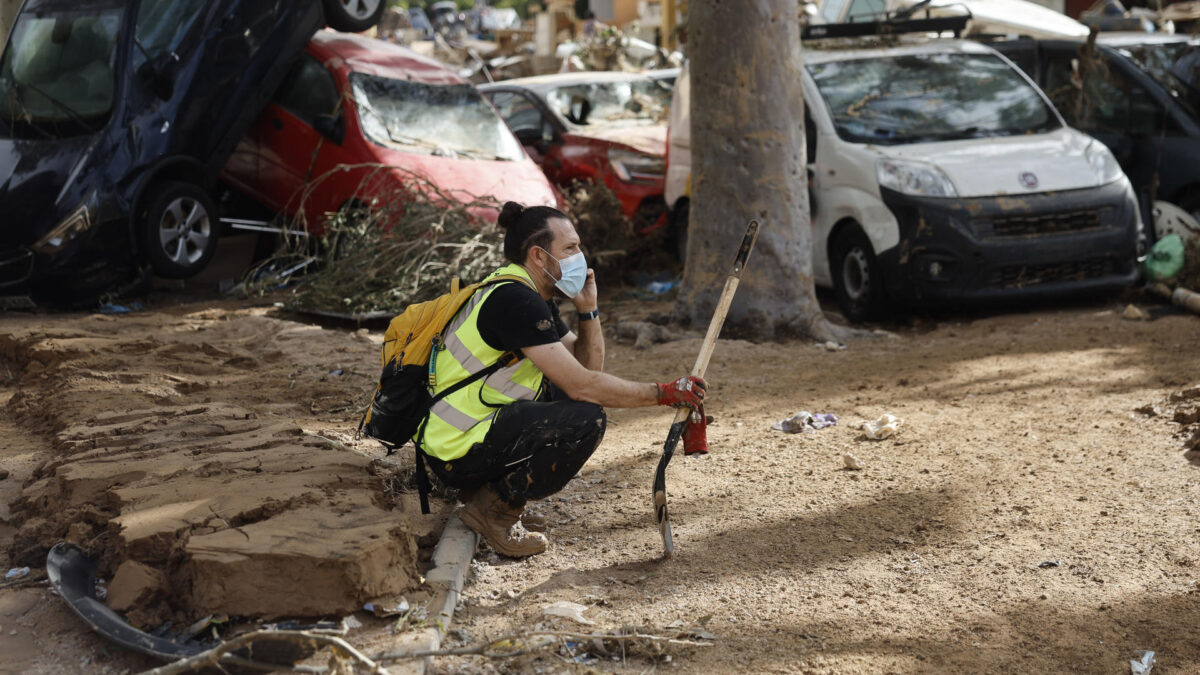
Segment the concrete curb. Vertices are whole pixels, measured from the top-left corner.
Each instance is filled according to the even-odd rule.
[[[433,566],[425,576],[426,582],[434,591],[434,595],[428,607],[427,618],[428,627],[423,630],[401,636],[390,651],[408,651],[412,652],[437,650],[445,633],[449,630],[464,583],[470,571],[470,564],[478,546],[479,535],[465,526],[455,512],[448,520],[432,558]],[[401,673],[416,675],[424,675],[433,657],[427,657],[418,661],[401,662],[390,668],[389,672],[394,674]]]

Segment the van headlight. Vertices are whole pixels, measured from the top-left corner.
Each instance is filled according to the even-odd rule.
[[[885,159],[877,160],[877,179],[880,186],[908,195],[931,197],[957,197],[956,189],[947,176],[937,167],[931,164],[909,160]]]
[[[665,173],[665,159],[660,156],[651,155],[620,149],[609,149],[607,155],[613,170],[622,181],[629,182],[639,181],[652,182],[662,179]]]
[[[1106,185],[1121,178],[1123,174],[1118,162],[1106,146],[1098,141],[1092,141],[1085,150],[1085,154],[1091,169],[1099,185]]]
[[[92,227],[93,223],[93,216],[92,205],[95,200],[96,194],[94,190],[76,209],[36,243],[32,247],[35,252],[43,254],[55,254],[61,251],[72,241]]]

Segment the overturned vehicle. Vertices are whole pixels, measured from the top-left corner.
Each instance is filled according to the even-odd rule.
[[[345,30],[363,30],[379,17],[383,0],[345,5],[339,0],[296,2],[250,2],[246,0],[26,0],[15,22],[0,62],[0,271],[0,294],[8,307],[45,297],[84,298],[133,278],[147,266],[163,277],[186,278],[201,271],[216,250],[218,219],[209,190],[225,161],[288,71],[293,58],[325,22]]]

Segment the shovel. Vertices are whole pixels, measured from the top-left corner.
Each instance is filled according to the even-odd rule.
[[[707,369],[717,340],[740,280],[740,276],[758,236],[759,222],[751,219],[715,310],[691,374],[696,377],[703,377]],[[673,538],[668,512],[665,480],[667,467],[681,438],[689,417],[692,413],[691,409],[681,408],[677,413],[671,426],[656,472],[653,485],[653,497],[656,521],[662,538],[665,557],[672,557],[674,550]]]

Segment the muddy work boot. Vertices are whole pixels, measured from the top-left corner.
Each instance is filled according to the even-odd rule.
[[[544,532],[548,530],[550,525],[549,521],[545,516],[539,515],[526,511],[521,514],[520,518],[520,522],[525,529],[534,532]]]
[[[512,527],[519,521],[523,506],[513,506],[507,503],[488,486],[484,486],[474,493],[460,513],[460,518],[465,525],[482,536],[493,550],[502,555],[517,558],[530,556],[546,551],[547,540],[543,535],[536,533],[512,532]]]

